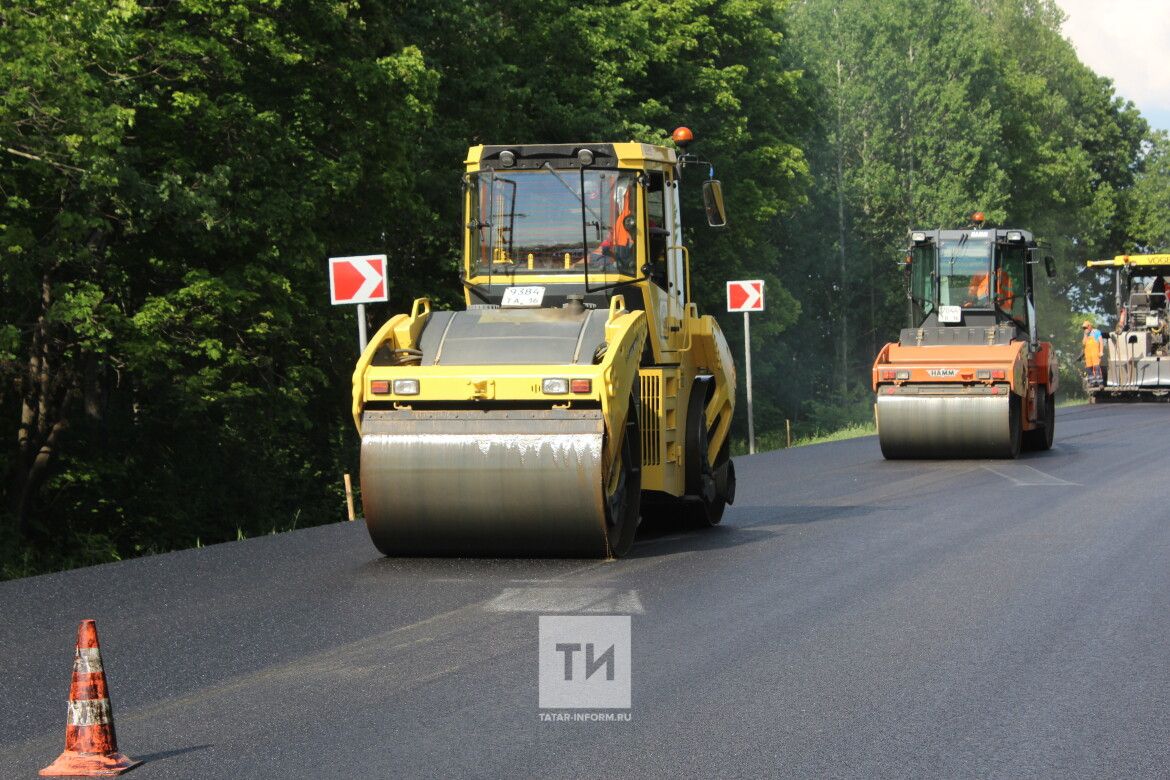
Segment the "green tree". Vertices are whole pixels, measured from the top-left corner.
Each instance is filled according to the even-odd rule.
[[[392,302],[371,312],[375,320],[424,294],[447,304],[458,300],[460,162],[467,145],[483,141],[664,140],[676,124],[692,123],[725,181],[736,220],[735,238],[695,232],[697,286],[710,303],[721,299],[722,279],[741,274],[769,278],[777,332],[799,309],[781,285],[772,226],[800,197],[807,172],[798,142],[805,105],[797,74],[785,55],[782,3],[754,0],[659,3],[625,0],[589,5],[564,2],[450,0],[374,5],[328,0],[182,0],[161,5],[85,0],[24,0],[0,13],[0,137],[3,202],[0,427],[7,513],[0,525],[7,574],[160,550],[337,517],[340,471],[353,466],[358,452],[346,401],[354,356],[352,315],[326,306],[325,261],[329,255],[382,250],[391,258]]]
[[[878,0],[864,3],[806,0],[793,7],[792,26],[811,75],[819,85],[822,122],[805,143],[817,183],[813,203],[796,217],[807,239],[796,239],[794,249],[814,286],[833,291],[833,300],[801,297],[806,309],[817,311],[823,321],[796,328],[809,336],[801,362],[816,375],[814,388],[834,387],[838,398],[863,410],[870,363],[880,344],[896,336],[907,312],[901,274],[894,263],[902,254],[907,231],[914,227],[961,227],[975,210],[985,211],[991,224],[1021,226],[1036,232],[1060,262],[1060,274],[1052,288],[1042,282],[1038,295],[1041,325],[1066,321],[1071,301],[1083,310],[1101,293],[1098,284],[1077,272],[1083,261],[1118,241],[1128,222],[1127,211],[1145,125],[1133,107],[1115,96],[1111,84],[1084,67],[1060,32],[1063,15],[1051,0]],[[836,354],[833,378],[816,366],[816,355]]]
[[[1165,131],[1154,132],[1143,151],[1143,169],[1137,174],[1133,190],[1132,220],[1128,232],[1133,246],[1119,246],[1119,254],[1131,250],[1143,252],[1165,253],[1170,252],[1170,139]]]
[[[7,85],[1,106],[3,217],[4,427],[9,539],[15,531],[59,563],[130,554],[297,522],[297,512],[321,513],[350,447],[343,439],[345,382],[352,363],[343,358],[353,338],[324,304],[324,259],[331,251],[382,244],[391,215],[412,215],[425,210],[413,190],[411,146],[428,123],[437,79],[416,48],[394,38],[399,20],[390,13],[329,2],[178,2],[159,6],[38,0],[6,12],[0,28],[0,82]]]
[[[86,412],[94,409],[94,391],[104,368],[102,356],[125,317],[108,289],[117,273],[106,261],[113,232],[110,216],[117,208],[113,191],[118,183],[118,156],[134,120],[131,76],[120,70],[122,63],[134,61],[134,46],[121,34],[139,15],[133,5],[84,2],[62,5],[44,2],[6,11],[0,30],[0,84],[7,85],[0,98],[0,141],[4,155],[0,170],[0,188],[4,195],[2,223],[4,335],[2,407],[4,411],[8,507],[22,531],[30,529],[32,505],[70,425],[74,408],[84,401]]]

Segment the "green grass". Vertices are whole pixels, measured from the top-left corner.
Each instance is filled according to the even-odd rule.
[[[872,421],[863,423],[855,423],[831,432],[819,432],[808,436],[794,437],[791,447],[798,447],[849,439],[877,434],[876,426]],[[756,439],[756,449],[757,453],[780,449],[784,449],[786,445],[786,434],[782,431],[777,432],[773,431],[760,434]],[[732,441],[732,454],[737,456],[748,454],[748,445],[746,439],[738,439]]]
[[[792,443],[794,447],[849,439],[876,434],[878,430],[873,422],[854,424],[833,432],[815,435],[811,437],[798,439]]]

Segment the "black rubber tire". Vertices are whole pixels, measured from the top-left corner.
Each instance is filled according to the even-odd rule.
[[[709,527],[719,524],[727,505],[734,502],[736,483],[734,464],[729,456],[729,439],[722,444],[713,467],[706,455],[709,441],[707,429],[702,423],[706,397],[705,392],[694,392],[688,405],[686,444],[687,463],[685,473],[687,496],[675,498],[658,494],[642,506],[643,521],[655,527],[660,531],[668,527]],[[700,457],[692,457],[692,453],[700,453]]]
[[[1031,451],[1045,451],[1050,449],[1053,443],[1055,420],[1055,394],[1045,394],[1044,420],[1041,427],[1029,431],[1025,431],[1023,435],[1023,449]]]
[[[736,489],[736,478],[734,462],[729,455],[729,446],[730,440],[728,439],[721,448],[714,470],[716,479],[717,488],[727,504],[734,504]]]
[[[614,465],[621,471],[617,485],[613,493],[606,496],[606,531],[610,557],[617,558],[625,555],[633,544],[639,520],[641,497],[641,439],[637,398],[631,395],[625,424],[622,428],[622,443],[619,451],[620,462]]]
[[[728,442],[725,442],[716,458],[716,465],[710,469],[715,485],[714,495],[708,498],[699,497],[691,500],[687,506],[687,517],[690,524],[699,527],[711,527],[720,524],[727,505],[733,502],[735,490],[735,476],[734,465],[728,454]],[[725,470],[724,474],[719,473],[721,469]]]
[[[728,441],[725,441],[716,457],[716,464],[711,464],[708,454],[709,440],[705,417],[706,399],[705,388],[695,387],[688,405],[686,469],[688,498],[683,505],[683,515],[688,525],[699,527],[716,526],[721,520],[730,496],[734,497],[734,468],[730,463]],[[726,492],[720,490],[720,482],[716,470],[722,467],[731,469],[731,479],[723,479],[723,484],[730,487]]]
[[[688,401],[684,444],[685,450],[685,490],[688,495],[698,495],[702,490],[704,474],[710,474],[710,467],[705,458],[694,457],[695,452],[706,453],[709,440],[705,424],[705,410],[707,386],[702,382],[696,382],[692,388]]]

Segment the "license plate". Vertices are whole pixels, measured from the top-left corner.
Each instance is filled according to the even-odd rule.
[[[944,305],[939,307],[938,314],[938,320],[940,323],[955,324],[962,322],[962,309],[958,306]]]
[[[538,286],[521,286],[519,287],[510,287],[506,289],[501,300],[501,307],[539,307],[542,302],[545,288]]]

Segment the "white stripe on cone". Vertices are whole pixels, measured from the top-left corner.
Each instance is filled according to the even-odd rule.
[[[75,660],[75,671],[82,673],[93,673],[102,672],[103,670],[99,648],[77,648]]]
[[[110,724],[112,719],[109,698],[91,700],[73,701],[68,702],[67,724],[78,727]]]

